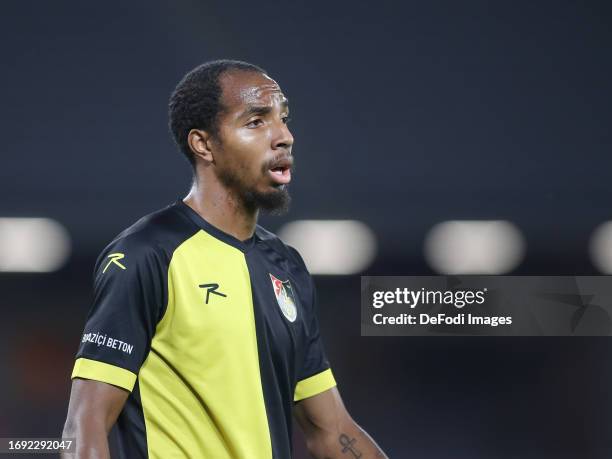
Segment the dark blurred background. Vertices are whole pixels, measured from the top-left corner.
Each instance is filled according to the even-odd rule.
[[[168,134],[166,106],[170,92],[183,74],[199,63],[216,58],[239,58],[263,66],[280,84],[291,101],[297,173],[292,184],[293,208],[285,217],[263,217],[262,224],[274,232],[293,220],[356,220],[367,226],[377,242],[373,258],[353,274],[316,276],[323,334],[341,392],[352,415],[394,458],[612,458],[612,343],[609,338],[360,337],[359,275],[431,275],[437,272],[424,254],[424,242],[434,224],[456,220],[513,222],[524,246],[520,260],[501,273],[520,275],[601,275],[589,249],[596,227],[611,219],[612,4],[602,1],[492,2],[488,1],[370,2],[238,2],[166,1],[144,2],[3,2],[0,26],[2,104],[0,108],[0,217],[42,217],[61,224],[59,240],[31,231],[41,251],[63,240],[70,254],[49,273],[24,272],[5,263],[0,282],[3,317],[0,323],[0,437],[58,437],[65,417],[73,358],[91,299],[91,274],[96,256],[116,234],[139,218],[187,194],[191,172]],[[0,261],[20,251],[5,223],[0,235]],[[296,458],[306,457],[300,438],[296,438]]]

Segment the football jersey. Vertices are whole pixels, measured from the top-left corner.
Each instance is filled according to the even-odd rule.
[[[98,257],[94,273],[94,302],[87,318],[72,377],[101,381],[128,390],[130,394],[114,429],[120,456],[127,458],[180,458],[283,459],[291,457],[292,407],[295,402],[330,389],[335,383],[324,351],[315,310],[316,300],[314,285],[300,255],[273,234],[258,226],[250,239],[241,241],[209,224],[180,199],[166,208],[142,218],[115,238]]]

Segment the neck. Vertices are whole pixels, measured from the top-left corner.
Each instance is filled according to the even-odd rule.
[[[258,209],[248,209],[240,199],[234,193],[212,177],[207,177],[205,181],[196,177],[188,195],[182,200],[210,224],[242,241],[252,237],[257,221]]]

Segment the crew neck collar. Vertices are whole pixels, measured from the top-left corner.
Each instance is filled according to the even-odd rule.
[[[207,221],[181,199],[178,199],[175,204],[191,220],[199,227],[216,238],[244,252],[245,252],[254,246],[256,238],[256,233],[246,240],[242,241],[232,235],[229,234],[214,226]]]

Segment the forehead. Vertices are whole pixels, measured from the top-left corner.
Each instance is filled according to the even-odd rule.
[[[224,74],[220,79],[221,87],[223,91],[222,99],[224,108],[229,112],[242,109],[247,106],[252,105],[272,105],[286,101],[285,97],[276,81],[264,74],[257,72],[234,71]]]

